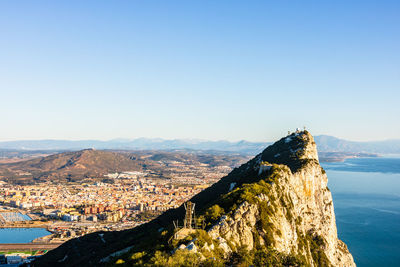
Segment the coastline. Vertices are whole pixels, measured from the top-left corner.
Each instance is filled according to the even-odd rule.
[[[382,157],[382,155],[375,153],[371,153],[341,152],[320,152],[318,153],[319,157],[319,161],[322,163],[339,162],[343,162],[347,159],[356,158],[373,158]]]

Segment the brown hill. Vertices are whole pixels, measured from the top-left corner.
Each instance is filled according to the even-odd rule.
[[[127,171],[139,171],[143,169],[142,163],[129,155],[115,152],[88,149],[74,152],[67,152],[15,163],[5,164],[0,164],[0,176],[13,180],[17,180],[22,182],[29,179],[41,180],[54,179],[77,180],[88,177],[101,177],[108,173]]]

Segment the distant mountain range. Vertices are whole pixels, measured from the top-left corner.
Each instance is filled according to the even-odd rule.
[[[326,135],[315,136],[315,141],[320,152],[363,152],[370,153],[393,154],[400,154],[400,139],[393,140],[377,141],[363,142],[349,141]]]
[[[124,150],[175,150],[179,149],[202,150],[224,151],[251,154],[255,154],[261,151],[264,147],[271,143],[241,141],[235,142],[224,141],[192,140],[176,139],[172,140],[160,139],[138,138],[139,139],[130,140],[118,139],[106,141],[92,140],[81,140],[77,141],[61,140],[33,140],[11,141],[6,141],[0,142],[0,149],[15,150],[44,150],[65,151],[72,150],[72,151],[90,148],[101,149]]]
[[[251,142],[243,140],[238,142],[220,141],[196,140],[174,139],[175,140],[157,139],[139,138],[134,140],[118,139],[106,141],[92,140],[81,140],[77,141],[61,140],[34,140],[12,141],[6,141],[0,142],[0,149],[23,150],[53,150],[62,151],[88,149],[86,148],[105,149],[148,150],[173,150],[180,149],[203,150],[225,151],[249,154],[253,155],[258,153],[272,142]],[[361,142],[349,141],[331,136],[323,135],[315,136],[315,140],[319,152],[356,152],[379,153],[385,154],[389,153],[400,154],[400,139],[394,140],[367,142]]]

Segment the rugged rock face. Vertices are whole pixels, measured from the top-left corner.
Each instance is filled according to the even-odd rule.
[[[327,176],[319,164],[316,146],[313,138],[309,132],[305,131],[291,134],[268,147],[253,159],[233,171],[217,183],[193,197],[191,201],[196,203],[196,214],[205,221],[205,230],[197,230],[182,240],[173,240],[176,231],[171,224],[173,220],[182,219],[185,213],[183,207],[168,211],[148,224],[127,231],[103,233],[103,243],[99,242],[97,233],[70,241],[59,248],[49,253],[37,262],[38,266],[48,264],[70,266],[112,264],[119,260],[131,265],[174,266],[185,264],[215,266],[227,265],[257,266],[356,266],[345,244],[338,239],[332,197],[327,185]],[[89,255],[81,251],[90,251]]]
[[[275,203],[275,209],[273,214],[269,216],[270,227],[273,237],[275,249],[286,254],[300,254],[305,255],[310,264],[314,266],[320,266],[312,256],[312,251],[306,247],[300,247],[305,236],[318,237],[321,242],[322,251],[333,266],[355,266],[352,256],[343,242],[338,239],[332,197],[327,185],[327,176],[319,164],[316,146],[311,135],[307,132],[302,132],[288,137],[282,140],[286,145],[286,149],[272,156],[278,161],[286,161],[281,156],[289,158],[295,153],[298,160],[306,160],[293,172],[284,165],[279,166],[279,172],[278,179],[273,183],[268,195],[263,194],[257,195],[258,203],[252,204],[246,201],[236,209],[231,216],[225,216],[214,226],[208,232],[213,239],[223,237],[238,246],[246,246],[251,250],[256,242],[266,243],[261,236],[265,230],[258,226],[258,222],[261,220],[260,203],[265,203],[269,205],[279,199],[279,203]],[[271,155],[262,153],[256,157],[257,163],[265,159],[269,159]],[[255,240],[254,231],[260,232],[260,240]],[[232,251],[221,245],[227,255]],[[303,140],[303,144],[298,141]]]
[[[338,239],[332,196],[327,186],[328,181],[325,172],[319,164],[316,145],[310,133],[305,131],[296,133],[282,139],[257,156],[254,161],[247,164],[246,168],[253,168],[261,176],[260,178],[270,182],[267,193],[258,194],[255,201],[245,201],[236,209],[229,214],[221,217],[220,221],[208,230],[208,234],[215,240],[217,240],[225,255],[229,255],[238,247],[245,246],[249,250],[253,250],[257,244],[264,246],[272,244],[276,250],[287,255],[300,255],[305,257],[307,263],[313,266],[318,266],[328,264],[335,266],[355,266],[352,256],[343,242]],[[265,206],[270,207],[274,211],[267,215],[262,209],[266,210]],[[280,165],[274,165],[270,163],[280,163]],[[273,181],[269,178],[274,175]],[[227,247],[227,243],[232,245]]]

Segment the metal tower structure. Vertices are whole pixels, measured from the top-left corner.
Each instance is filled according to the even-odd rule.
[[[184,207],[186,211],[185,215],[184,224],[184,228],[188,228],[191,229],[192,227],[194,211],[195,204],[189,201],[188,200],[185,204],[184,202]]]

